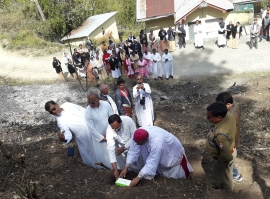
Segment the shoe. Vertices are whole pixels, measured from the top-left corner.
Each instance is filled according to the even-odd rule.
[[[169,80],[169,78],[166,78],[166,80]]]
[[[173,76],[170,76],[171,79],[173,79]]]
[[[203,47],[202,45],[202,49],[206,49]]]
[[[262,38],[260,38],[259,42],[263,41],[262,40]]]
[[[186,45],[183,45],[184,49]]]
[[[182,47],[183,46],[178,47],[181,49]]]
[[[250,48],[251,49],[252,49],[251,45]]]
[[[233,178],[234,181],[238,182],[242,182],[243,181],[242,176],[240,173],[238,176],[234,177]]]

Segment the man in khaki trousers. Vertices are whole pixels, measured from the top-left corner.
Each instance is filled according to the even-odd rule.
[[[221,102],[215,102],[207,107],[207,118],[209,122],[213,124],[213,126],[211,129],[206,141],[206,147],[209,153],[214,159],[214,175],[216,182],[215,188],[221,189],[232,190],[233,186],[233,171],[234,163],[237,153],[235,146],[236,122],[235,117],[231,113],[227,112],[227,108],[225,104]]]

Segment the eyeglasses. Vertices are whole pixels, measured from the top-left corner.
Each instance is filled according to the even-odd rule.
[[[112,128],[115,132],[119,131],[121,128],[121,126],[117,127],[119,128]]]
[[[49,111],[50,114],[54,114],[52,113],[56,110],[55,106],[54,108],[51,108],[53,109]]]
[[[93,105],[97,104],[98,100],[97,98],[95,101],[96,102],[88,102],[89,105]]]

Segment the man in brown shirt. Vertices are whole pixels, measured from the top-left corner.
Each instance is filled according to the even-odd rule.
[[[236,121],[236,128],[235,143],[236,149],[239,145],[240,141],[240,118],[241,114],[240,107],[233,99],[232,95],[228,92],[222,92],[216,97],[216,101],[218,101],[222,102],[227,105],[226,106],[228,111],[229,112],[235,117]],[[233,169],[233,177],[234,181],[239,182],[243,181],[242,180],[242,176],[238,171],[238,170],[235,165]]]
[[[237,153],[235,146],[236,122],[233,115],[227,111],[227,108],[225,104],[221,102],[215,102],[207,107],[207,118],[209,122],[213,124],[207,137],[206,142],[206,147],[209,154],[213,157],[214,161],[213,175],[214,175],[216,183],[215,188],[220,189],[232,190],[233,186],[233,171],[234,163]]]

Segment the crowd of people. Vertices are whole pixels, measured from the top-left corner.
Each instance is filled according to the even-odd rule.
[[[139,74],[144,78],[150,78],[150,75],[153,75],[155,80],[160,79],[162,80],[165,74],[166,79],[173,78],[173,68],[172,61],[173,57],[169,51],[174,51],[176,47],[172,48],[171,46],[175,46],[174,41],[174,33],[171,27],[168,31],[169,49],[167,49],[167,39],[165,42],[167,32],[161,28],[159,35],[161,43],[160,44],[160,48],[163,53],[162,57],[158,50],[158,44],[155,36],[152,31],[147,38],[147,36],[142,29],[140,33],[139,40],[130,32],[130,34],[126,41],[123,41],[122,37],[119,38],[119,42],[115,44],[112,40],[109,40],[108,45],[104,40],[99,48],[96,48],[90,38],[88,37],[85,43],[85,48],[80,43],[79,48],[75,48],[71,58],[65,53],[63,55],[63,62],[65,65],[67,70],[71,75],[72,77],[77,78],[76,71],[82,77],[87,78],[88,81],[95,81],[99,79],[104,79],[111,75],[113,78],[117,79],[126,76],[130,79],[133,80],[135,76]],[[63,72],[60,61],[54,57],[53,60],[53,66],[62,79],[63,77]]]
[[[138,172],[138,176],[132,180],[130,186],[135,186],[142,178],[151,179],[158,175],[176,179],[183,178],[188,178],[192,176],[193,170],[187,158],[184,148],[179,140],[172,134],[158,126],[154,126],[154,110],[150,85],[143,82],[143,77],[139,73],[136,77],[136,84],[133,88],[132,93],[126,88],[124,79],[117,79],[117,89],[113,97],[109,96],[109,86],[105,84],[101,84],[99,89],[93,88],[89,89],[86,94],[88,105],[86,109],[80,106],[67,102],[61,105],[53,101],[48,101],[45,105],[45,110],[56,117],[57,123],[60,130],[58,134],[59,140],[68,144],[75,137],[83,162],[88,166],[101,170],[104,166],[113,170],[113,174],[116,180],[120,177],[124,178],[128,171]],[[242,182],[242,177],[235,165],[237,150],[240,140],[240,110],[239,106],[233,99],[230,93],[224,92],[218,95],[214,103],[207,107],[207,120],[213,124],[206,139],[206,147],[209,153],[214,158],[213,170],[216,183],[214,187],[216,188],[232,190],[233,186],[233,181]]]

